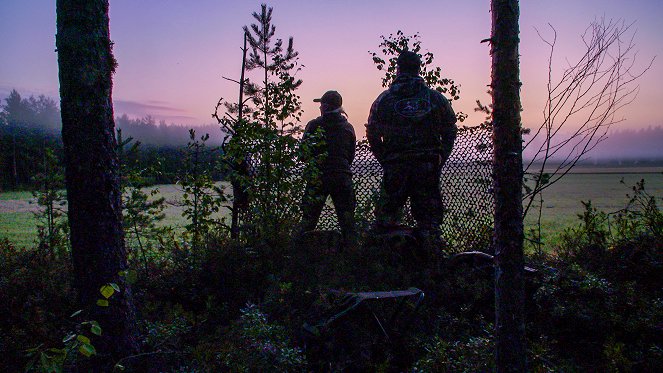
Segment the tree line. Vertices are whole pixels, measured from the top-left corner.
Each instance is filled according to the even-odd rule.
[[[582,163],[621,163],[638,165],[643,163],[660,164],[663,159],[663,150],[660,146],[663,141],[663,126],[658,125],[645,128],[636,129],[622,128],[611,130],[606,137],[584,158]],[[523,154],[524,158],[528,160],[535,156],[534,152],[531,148]],[[562,153],[566,154],[571,151],[575,143],[571,143],[564,146]],[[539,147],[542,142],[541,138],[532,142],[533,147]],[[561,154],[551,158],[552,162],[562,160]],[[530,139],[526,134],[525,139]]]
[[[0,191],[23,189],[34,189],[36,185],[35,177],[44,171],[47,148],[52,151],[56,164],[62,165],[63,153],[63,145],[60,131],[62,126],[59,104],[53,99],[43,95],[25,97],[13,89],[0,106]],[[183,125],[167,124],[163,121],[157,122],[155,118],[149,115],[141,118],[132,118],[124,114],[115,118],[116,128],[122,131],[123,138],[141,144],[135,151],[128,153],[125,161],[145,171],[142,176],[145,184],[167,184],[174,183],[182,154],[189,140],[189,128]],[[216,124],[196,127],[197,132],[210,134],[207,144],[213,146],[221,144],[224,134]],[[223,176],[217,171],[213,176],[218,180]]]

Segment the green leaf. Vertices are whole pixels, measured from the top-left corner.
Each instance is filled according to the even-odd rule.
[[[116,364],[114,368],[120,370],[120,371],[124,371],[126,368],[122,365],[118,363],[119,364]]]
[[[76,339],[82,343],[85,344],[90,344],[90,339],[84,335],[79,334]]]
[[[82,310],[77,310],[79,311],[76,311],[70,315],[70,318],[72,318],[80,314],[81,312],[82,314]]]
[[[100,326],[98,325],[92,325],[90,329],[90,332],[98,336],[101,336],[102,334],[102,330]]]
[[[133,284],[136,282],[137,278],[137,271],[135,270],[128,270],[126,274],[126,280],[129,284]]]
[[[96,349],[92,345],[85,343],[79,347],[79,352],[83,355],[87,357],[89,357],[95,354],[96,354]]]
[[[108,285],[112,287],[116,292],[120,292],[120,287],[115,283],[109,283]]]
[[[135,283],[135,282],[137,278],[137,274],[136,270],[130,269],[126,270],[125,270],[118,272],[118,275],[125,278],[128,283],[131,284]],[[120,291],[118,287],[117,291]]]
[[[104,299],[98,299],[96,303],[98,305],[96,306],[104,307],[108,307],[109,305],[109,304],[108,300]]]
[[[101,295],[105,297],[107,299],[111,297],[115,292],[115,288],[108,284],[101,287],[100,290]]]
[[[40,353],[40,363],[42,367],[48,367],[50,364],[50,362],[48,357],[44,352]]]

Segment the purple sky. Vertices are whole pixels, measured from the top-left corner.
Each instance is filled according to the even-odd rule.
[[[386,0],[280,0],[267,3],[275,8],[273,20],[280,38],[294,37],[301,63],[306,66],[299,76],[305,81],[299,92],[304,102],[304,123],[318,115],[317,105],[310,101],[329,89],[337,89],[344,97],[344,105],[360,137],[372,101],[382,90],[379,72],[374,68],[367,50],[376,50],[381,35],[403,30],[406,34],[421,33],[424,48],[434,53],[446,76],[462,84],[461,101],[454,103],[454,108],[470,115],[467,125],[482,122],[482,116],[473,112],[474,100],[490,101],[485,92],[490,79],[489,45],[479,41],[490,36],[489,1],[468,0],[464,1],[422,0],[409,2]],[[111,0],[111,36],[115,43],[115,55],[119,63],[115,78],[114,98],[116,114],[126,113],[132,116],[150,115],[171,122],[192,125],[212,122],[211,113],[219,97],[235,100],[236,85],[222,79],[222,75],[237,78],[240,69],[242,26],[253,21],[250,13],[259,10],[260,1],[242,0]],[[637,29],[638,66],[645,66],[652,57],[663,55],[663,1],[659,0],[530,0],[521,2],[521,66],[523,121],[526,126],[533,126],[541,121],[547,72],[548,47],[538,38],[535,28],[548,33],[547,24],[551,23],[558,31],[557,66],[561,68],[565,58],[577,58],[582,44],[579,36],[594,18],[622,18]],[[25,94],[58,95],[57,60],[55,49],[55,2],[43,0],[1,0],[0,8],[0,99],[14,88]],[[658,107],[663,96],[663,63],[658,59],[640,83],[640,93],[636,101],[620,114],[627,119],[620,128],[638,128],[663,124],[663,113]]]

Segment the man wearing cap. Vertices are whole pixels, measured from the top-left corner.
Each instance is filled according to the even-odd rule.
[[[410,197],[412,215],[417,223],[417,227],[426,238],[439,239],[439,231],[442,220],[443,208],[440,190],[440,177],[441,167],[450,155],[456,135],[456,117],[448,100],[439,92],[429,88],[420,75],[421,57],[412,51],[402,51],[397,60],[397,75],[390,87],[379,96],[372,105],[367,124],[367,137],[371,150],[384,169],[382,191],[376,210],[376,225],[378,229],[396,224],[406,201]]]
[[[321,116],[310,121],[306,126],[303,137],[303,142],[308,142],[311,147],[313,159],[319,160],[317,165],[320,172],[314,179],[308,180],[302,204],[302,220],[299,233],[313,230],[317,223],[328,196],[331,196],[341,229],[345,245],[353,244],[356,238],[354,215],[355,203],[355,196],[353,188],[351,167],[355,154],[355,143],[356,139],[353,127],[347,120],[342,105],[342,96],[336,91],[327,91],[321,98],[312,100],[320,103],[320,110]]]

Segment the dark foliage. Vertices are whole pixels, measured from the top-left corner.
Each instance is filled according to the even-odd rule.
[[[27,363],[26,350],[40,346],[45,348],[60,347],[66,328],[70,327],[69,315],[76,310],[76,296],[71,283],[71,266],[69,258],[54,258],[37,249],[24,251],[16,248],[8,241],[2,240],[0,244],[0,297],[3,301],[3,315],[0,319],[0,370],[8,372],[20,370]]]
[[[578,227],[565,233],[563,242],[556,254],[546,261],[538,287],[533,297],[535,306],[530,315],[530,332],[544,334],[548,339],[571,364],[584,369],[628,371],[654,371],[663,361],[662,339],[663,311],[661,279],[663,279],[663,246],[660,226],[663,216],[657,205],[657,199],[646,192],[643,181],[634,186],[626,209],[610,214],[598,211],[588,202],[583,202],[586,211],[578,217],[583,221]]]
[[[397,371],[487,371],[495,369],[493,325],[493,268],[490,261],[441,258],[434,260],[417,245],[416,239],[405,231],[387,239],[363,237],[364,246],[357,252],[340,251],[340,234],[322,231],[306,235],[297,243],[272,239],[272,244],[236,245],[223,237],[212,239],[205,249],[196,253],[176,237],[162,237],[148,258],[147,268],[138,271],[137,281],[133,284],[141,332],[141,354],[124,358],[121,364],[129,369],[151,368],[161,371],[292,371],[340,370]],[[568,231],[561,245],[545,256],[529,257],[529,265],[538,271],[526,276],[528,367],[534,371],[616,370],[623,371],[655,371],[663,362],[661,283],[663,276],[663,246],[654,229],[661,211],[644,196],[619,215],[602,214],[589,206],[577,228]],[[63,261],[48,259],[36,251],[17,252],[8,242],[3,243],[0,294],[10,305],[8,314],[2,321],[2,347],[7,356],[0,368],[11,371],[29,361],[23,352],[43,344],[41,349],[62,347],[62,340],[74,323],[67,316],[75,310],[69,277],[70,269]],[[407,301],[399,317],[390,319],[399,303],[391,300],[366,301],[313,333],[303,325],[317,325],[337,313],[343,298],[328,291],[380,291],[412,288],[422,289],[426,295],[418,307]],[[64,366],[71,371],[84,356],[70,356]],[[644,188],[636,187],[631,201],[646,194]]]
[[[15,124],[10,124],[5,126],[0,125],[0,191],[27,188],[33,188],[34,176],[40,173],[46,148],[51,148],[58,159],[62,159],[62,142],[60,136],[41,128],[33,128]]]
[[[430,256],[407,231],[388,238],[363,237],[364,246],[358,251],[339,251],[340,238],[335,232],[317,232],[294,244],[285,233],[262,232],[262,237],[240,244],[214,229],[207,233],[206,244],[194,249],[187,240],[166,230],[152,238],[146,254],[130,253],[137,278],[133,286],[140,331],[140,353],[112,361],[134,371],[352,371],[489,371],[495,369],[493,267],[491,262],[449,260]],[[551,255],[528,258],[539,273],[526,278],[526,297],[529,368],[536,371],[613,370],[653,371],[663,363],[661,283],[662,273],[661,216],[657,199],[647,194],[642,183],[635,186],[626,209],[612,214],[599,213],[587,202],[581,225],[567,233],[561,247],[549,248]],[[1,371],[20,370],[37,356],[46,356],[40,367],[56,362],[59,352],[72,345],[63,340],[86,325],[69,315],[76,310],[71,282],[71,267],[60,258],[50,259],[38,250],[16,251],[9,242],[1,242],[0,297],[7,300],[9,313],[0,322]],[[414,286],[425,291],[424,301],[415,308],[408,302],[401,316],[391,319],[397,304],[389,300],[363,303],[313,334],[302,326],[316,324],[336,314],[341,296],[330,294],[330,289],[355,292],[406,289]],[[137,183],[152,183],[177,173],[146,173],[141,163],[155,169],[176,164],[183,158],[180,149],[142,147],[142,151],[126,153],[126,161],[141,170]],[[74,350],[57,363],[69,372],[84,367],[86,357]],[[285,199],[283,203],[296,206],[297,201]],[[280,203],[262,209],[277,209]],[[262,176],[253,183],[269,180]]]
[[[45,155],[45,149],[51,148],[61,165],[63,153],[61,136],[36,128],[32,129],[20,126],[0,126],[0,190],[31,189],[35,188],[34,178],[41,170],[42,161]],[[141,186],[175,183],[183,152],[186,145],[186,138],[183,146],[167,145],[161,146],[146,144],[142,144],[138,151],[127,155],[127,162],[131,163],[141,170]],[[225,178],[224,172],[217,167],[213,173],[214,180],[221,180]],[[16,148],[16,175],[14,178],[14,144]],[[189,132],[185,128],[184,132]]]
[[[278,76],[265,75],[262,88],[253,84],[255,111],[249,110],[262,143],[249,136],[244,144],[267,167],[243,182],[253,186],[250,222],[257,226],[241,240],[230,240],[223,225],[203,218],[204,243],[189,240],[193,225],[182,236],[166,229],[146,239],[150,245],[128,254],[132,268],[117,274],[132,287],[138,322],[140,351],[104,361],[106,366],[124,367],[128,371],[196,372],[209,371],[488,371],[496,369],[493,316],[495,312],[493,260],[447,258],[423,248],[413,231],[404,229],[389,235],[364,235],[360,249],[342,250],[339,234],[327,231],[312,232],[292,243],[288,232],[295,222],[282,206],[296,206],[298,201],[284,190],[301,190],[300,186],[287,182],[278,169],[294,158],[297,143],[285,125],[296,127],[298,120],[288,110],[298,107],[299,97],[293,94],[298,80],[288,74],[296,65],[283,64],[269,68],[265,41],[274,31],[268,26],[252,41],[253,65]],[[525,276],[529,368],[533,371],[618,370],[652,371],[663,364],[661,281],[662,276],[661,215],[656,199],[646,194],[643,183],[636,186],[626,209],[612,216],[596,212],[588,202],[580,227],[567,233],[562,245],[528,259],[536,271]],[[89,362],[83,352],[59,353],[85,340],[77,338],[88,329],[108,326],[67,316],[77,309],[72,283],[72,268],[60,258],[50,259],[37,250],[16,251],[9,242],[0,242],[0,296],[9,306],[7,315],[0,320],[0,371],[17,371],[31,363],[33,372],[53,365],[66,371],[84,371]],[[193,135],[185,158],[179,150],[150,147],[126,154],[126,162],[162,170],[173,165],[172,173],[139,173],[135,185],[163,181],[176,174],[175,166],[183,157],[193,166],[192,158],[204,154],[205,148]],[[422,300],[369,299],[348,310],[351,293],[409,289],[415,286],[426,294]],[[212,185],[209,170],[190,172],[186,199]],[[217,207],[222,197],[201,201],[204,209]],[[149,117],[139,124],[147,133],[157,127]],[[269,20],[272,11],[264,5],[255,18]],[[108,346],[98,345],[99,354],[108,354]],[[156,215],[160,212],[146,208],[141,213]],[[292,55],[291,41],[282,53]],[[440,78],[438,68],[430,76]],[[283,153],[285,161],[273,155]]]

